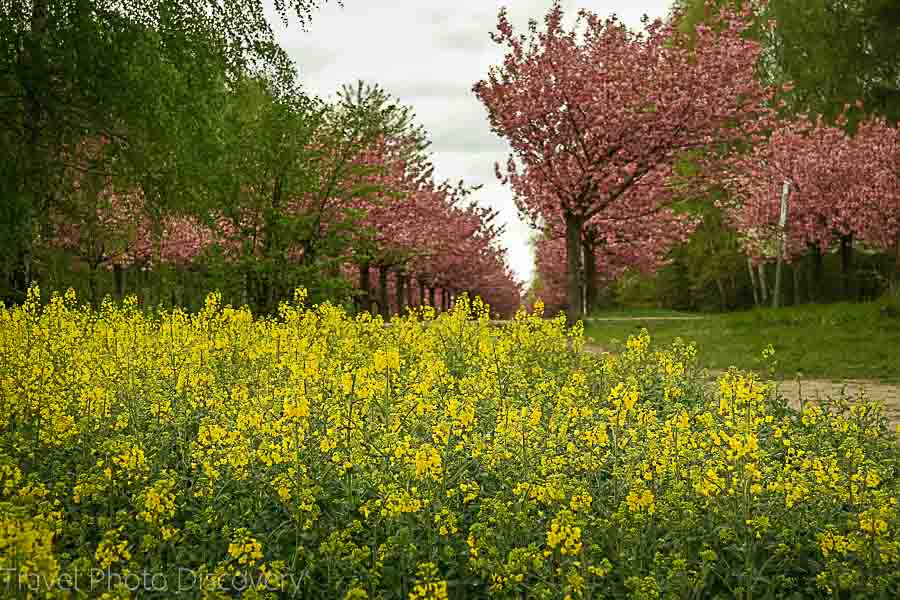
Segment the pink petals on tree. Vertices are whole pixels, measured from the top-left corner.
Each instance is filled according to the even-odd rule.
[[[580,315],[584,276],[578,262],[590,223],[598,240],[631,237],[645,242],[630,245],[643,264],[650,264],[681,236],[644,235],[640,230],[666,211],[674,196],[668,184],[675,162],[687,150],[731,142],[756,131],[761,118],[770,114],[766,91],[753,76],[760,47],[742,35],[742,21],[723,11],[716,28],[699,27],[693,40],[679,34],[671,21],[649,23],[644,33],[634,33],[613,17],[606,19],[581,10],[575,30],[564,31],[562,6],[557,1],[545,18],[545,29],[518,36],[501,10],[493,40],[508,50],[502,65],[491,68],[488,78],[475,84],[474,91],[486,107],[493,130],[509,142],[513,152],[505,168],[497,173],[512,189],[520,211],[534,221],[562,223],[563,229],[552,227],[547,233],[553,241],[566,234],[567,308],[572,316]],[[688,221],[676,228],[682,233],[690,230]],[[663,217],[671,223],[679,218],[671,213]]]

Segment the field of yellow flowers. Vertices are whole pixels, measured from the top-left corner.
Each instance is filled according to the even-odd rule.
[[[581,328],[566,329],[564,320],[521,313],[504,328],[489,328],[487,307],[462,299],[452,313],[437,316],[423,308],[385,329],[380,318],[350,317],[330,305],[305,308],[302,292],[274,318],[255,318],[246,310],[222,307],[213,293],[200,313],[140,311],[133,300],[95,310],[78,306],[72,293],[41,305],[35,289],[27,304],[0,312],[0,597],[275,597],[421,600],[428,598],[715,598],[900,597],[899,450],[874,401],[807,408],[798,414],[753,376],[731,370],[710,393],[691,345],[653,349],[646,335],[632,338],[620,356],[585,354]]]

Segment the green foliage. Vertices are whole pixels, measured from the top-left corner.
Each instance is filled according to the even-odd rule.
[[[702,221],[687,243],[674,250],[671,256],[672,264],[663,268],[658,280],[657,293],[665,305],[683,309],[702,310],[727,310],[737,306],[748,282],[746,278],[745,257],[740,247],[737,234],[723,224],[722,212],[710,202],[697,205],[696,214]]]
[[[812,112],[832,121],[844,111],[844,105],[863,100],[865,113],[873,112],[884,115],[896,122],[900,117],[900,13],[895,0],[851,0],[838,2],[829,0],[771,0],[765,3],[755,3],[755,23],[750,33],[763,43],[765,50],[759,66],[763,78],[776,85],[791,81],[795,86],[790,92],[779,94],[787,103],[786,110],[792,112]],[[684,9],[682,30],[690,31],[693,26],[707,20],[707,6],[727,6],[739,8],[749,3],[742,0],[682,0],[676,3]],[[851,128],[863,111],[853,110],[848,116]],[[770,29],[765,25],[772,19],[776,26]]]
[[[124,2],[101,0],[1,0],[0,5],[0,153],[5,157],[0,188],[3,206],[14,209],[0,218],[3,261],[0,265],[0,298],[23,301],[34,261],[33,239],[46,225],[50,210],[65,204],[67,177],[65,170],[72,167],[114,179],[119,189],[141,189],[153,212],[196,210],[219,196],[210,167],[222,150],[223,136],[233,91],[247,76],[265,78],[281,98],[293,95],[295,71],[284,50],[276,44],[260,0],[141,0]],[[87,164],[73,162],[71,152],[80,142],[102,138],[110,140],[103,153]],[[277,0],[275,9],[283,18],[291,10],[305,25],[319,0]]]

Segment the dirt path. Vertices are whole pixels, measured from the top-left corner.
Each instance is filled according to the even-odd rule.
[[[881,402],[883,406],[892,431],[900,422],[900,386],[865,380],[854,380],[836,381],[812,379],[786,380],[779,384],[779,391],[795,408],[799,408],[801,397],[804,402],[811,402],[816,403],[817,399],[828,397],[840,397],[842,393],[853,399],[859,398],[862,393],[868,399]]]
[[[593,322],[617,322],[646,321],[687,321],[704,320],[706,317],[696,316],[649,316],[647,317],[605,317],[591,318],[586,320]]]

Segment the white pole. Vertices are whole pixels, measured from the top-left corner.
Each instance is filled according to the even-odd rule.
[[[786,229],[788,213],[788,201],[791,185],[789,181],[785,179],[782,190],[779,225],[779,238],[775,285],[773,296],[773,308],[778,308],[780,300],[783,256],[786,243]]]

